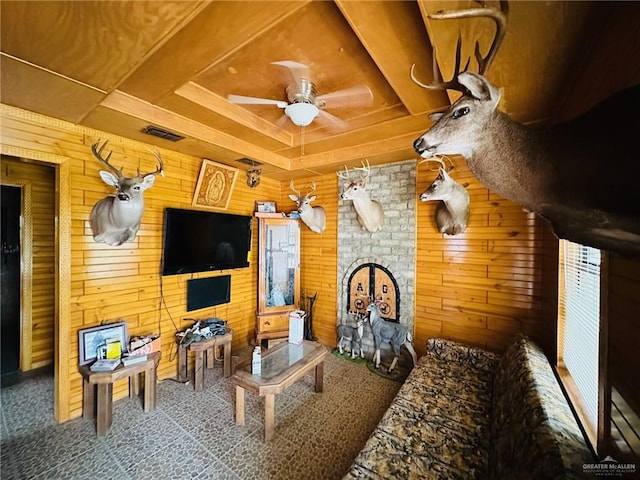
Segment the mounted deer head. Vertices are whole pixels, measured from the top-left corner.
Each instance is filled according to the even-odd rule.
[[[351,170],[359,172],[359,178],[352,181],[349,170],[345,167],[345,172],[337,172],[338,177],[347,181],[344,185],[344,189],[341,195],[341,200],[351,200],[356,211],[358,220],[363,230],[370,232],[376,232],[381,230],[384,220],[384,213],[382,205],[378,202],[370,199],[369,194],[366,189],[368,179],[370,175],[370,168],[369,163],[362,161],[362,167],[357,167]]]
[[[640,85],[617,94],[576,119],[548,128],[531,128],[518,123],[497,109],[501,93],[484,76],[497,51],[506,27],[506,2],[501,2],[501,11],[485,8],[440,13],[429,17],[436,19],[490,17],[497,25],[496,36],[486,57],[482,58],[476,45],[480,74],[460,72],[460,39],[456,55],[456,72],[452,81],[444,83],[438,74],[434,85],[424,85],[411,74],[413,81],[426,88],[449,88],[461,91],[463,95],[444,112],[431,117],[436,123],[413,143],[415,151],[426,159],[441,154],[460,154],[465,157],[472,172],[486,187],[503,197],[520,204],[550,221],[557,236],[586,245],[636,256],[640,255],[640,164],[637,157],[637,113],[640,109]]]
[[[256,168],[252,168],[246,172],[247,180],[247,185],[251,188],[256,188],[260,183],[261,179],[260,177],[261,173],[261,169]]]
[[[98,201],[91,210],[90,220],[94,241],[103,242],[111,246],[118,246],[128,241],[132,241],[136,236],[144,209],[144,203],[143,192],[154,184],[155,177],[158,173],[163,174],[163,160],[157,148],[154,154],[159,164],[158,168],[153,172],[141,174],[139,170],[136,177],[125,177],[122,173],[122,168],[118,170],[109,163],[111,152],[104,159],[102,153],[108,142],[106,140],[100,147],[98,141],[91,146],[92,152],[96,159],[110,171],[99,171],[103,182],[116,188],[116,195],[106,197]]]
[[[324,208],[320,206],[311,206],[310,203],[316,200],[316,196],[310,194],[317,189],[314,181],[312,184],[311,191],[303,195],[297,190],[295,188],[293,179],[290,183],[290,189],[295,192],[295,195],[290,194],[288,197],[296,203],[301,220],[315,233],[322,233],[326,227],[326,214]]]
[[[451,235],[461,234],[466,230],[469,214],[469,195],[465,188],[453,180],[442,163],[439,169],[439,174],[433,182],[420,196],[420,200],[424,202],[437,200],[441,201],[436,208],[435,217],[438,231],[444,234]]]

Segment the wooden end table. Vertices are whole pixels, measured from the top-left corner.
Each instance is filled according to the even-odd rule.
[[[139,396],[140,384],[139,374],[144,373],[144,397],[143,408],[145,413],[153,411],[156,405],[156,378],[157,366],[161,357],[160,351],[147,354],[147,360],[128,366],[120,365],[112,371],[104,372],[92,372],[89,365],[80,366],[79,371],[83,379],[83,418],[92,419],[96,418],[97,436],[105,436],[112,424],[113,390],[113,385],[117,380],[129,378],[129,397]]]
[[[233,329],[227,329],[227,333],[223,335],[216,335],[210,338],[191,343],[186,347],[178,346],[178,369],[177,380],[183,382],[187,380],[187,351],[195,352],[194,390],[202,392],[204,383],[204,355],[206,351],[206,357],[207,369],[213,368],[214,364],[216,346],[222,346],[224,351],[224,361],[223,368],[225,377],[231,376],[231,348]]]
[[[265,397],[265,441],[269,441],[273,438],[275,430],[275,395],[283,392],[310,371],[315,368],[315,392],[323,392],[323,373],[324,361],[327,354],[326,348],[318,343],[305,340],[299,345],[284,343],[272,349],[263,351],[261,375],[251,375],[251,361],[241,363],[232,378],[236,386],[236,397],[235,416],[237,425],[244,425],[245,409],[245,389]]]

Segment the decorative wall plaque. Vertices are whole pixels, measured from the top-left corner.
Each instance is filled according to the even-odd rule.
[[[237,177],[238,169],[214,162],[210,160],[204,159],[201,168],[192,204],[192,206],[201,207],[223,209],[227,209],[231,196],[232,191]]]

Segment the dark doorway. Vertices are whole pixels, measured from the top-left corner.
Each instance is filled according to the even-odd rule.
[[[1,256],[0,262],[1,292],[0,298],[1,334],[1,372],[3,376],[18,372],[20,367],[20,244],[21,187],[3,186],[1,188],[0,208],[0,234]]]

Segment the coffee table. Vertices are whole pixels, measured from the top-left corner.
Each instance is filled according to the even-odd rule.
[[[283,343],[271,349],[263,351],[261,375],[251,375],[251,361],[240,364],[232,378],[236,386],[236,425],[244,425],[245,409],[245,389],[265,397],[265,441],[269,441],[273,438],[275,430],[275,395],[283,392],[315,367],[315,392],[323,392],[323,373],[324,361],[327,354],[326,348],[318,343],[304,340],[301,344]]]

